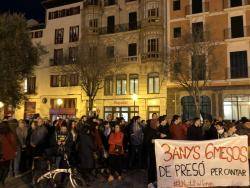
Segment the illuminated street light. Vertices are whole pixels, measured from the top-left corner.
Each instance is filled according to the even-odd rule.
[[[3,108],[4,107],[4,103],[0,101],[0,108]]]
[[[57,105],[60,106],[63,104],[63,100],[61,99],[57,99]]]
[[[134,101],[134,117],[135,115],[135,102],[137,101],[138,97],[138,95],[134,93],[132,96],[132,100]]]

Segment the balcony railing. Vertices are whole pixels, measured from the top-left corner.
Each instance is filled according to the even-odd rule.
[[[127,56],[129,57],[124,57],[122,58],[122,62],[133,62],[137,61],[138,57],[137,59],[137,56]]]
[[[128,2],[138,1],[136,0],[125,0],[126,4]]]
[[[232,8],[241,6],[250,5],[250,0],[245,0],[239,1],[241,0],[235,1],[235,4],[231,4],[231,0],[223,0],[223,7],[224,9],[228,8]]]
[[[118,4],[118,0],[105,0],[104,2],[104,6],[118,5],[116,4]]]
[[[141,61],[146,60],[161,60],[162,58],[162,54],[159,52],[150,52],[142,54],[141,59],[143,60]]]
[[[200,13],[209,12],[209,2],[204,2],[203,1],[202,6],[200,10],[193,9],[192,5],[188,5],[185,7],[185,11],[186,15],[196,14]]]
[[[98,0],[87,0],[84,2],[84,6],[96,6],[100,5],[100,2],[102,1]]]
[[[128,24],[130,23],[115,25],[115,27],[106,27],[100,28],[99,33],[102,34],[110,34],[114,33],[123,32],[129,31],[136,30],[141,28],[141,26],[140,22],[135,23],[137,24]]]
[[[225,75],[226,73],[226,79],[239,79],[250,78],[249,71],[250,71],[250,67],[244,67],[246,68],[242,67],[241,68],[239,67],[235,68],[226,68]]]
[[[232,28],[228,28],[224,30],[224,39],[231,39],[235,38],[248,37],[250,36],[250,26],[245,26],[241,29],[243,30],[239,30],[238,28],[234,31],[233,32]]]

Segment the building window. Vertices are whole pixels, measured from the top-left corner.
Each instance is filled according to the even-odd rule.
[[[89,22],[89,27],[92,28],[97,28],[98,26],[98,19],[90,19]]]
[[[128,55],[129,57],[133,56],[137,56],[137,43],[132,43],[128,45]]]
[[[31,38],[42,38],[43,34],[43,31],[41,30],[39,31],[31,32]]]
[[[175,11],[180,10],[181,6],[180,5],[180,0],[173,0],[173,10]]]
[[[36,113],[36,102],[25,102],[24,109],[24,116],[25,120],[26,118],[30,119],[30,118],[34,117],[34,116]]]
[[[203,41],[203,32],[204,34],[203,26],[203,22],[195,22],[197,23],[192,23],[192,35],[193,39],[195,42],[199,42]]]
[[[68,76],[66,75],[61,75],[61,87],[67,87],[68,85]]]
[[[129,30],[133,30],[137,29],[137,12],[133,12],[129,13]]]
[[[138,74],[132,74],[130,75],[129,76],[129,80],[130,94],[138,94],[138,86],[139,82],[138,78]]]
[[[53,65],[59,65],[63,64],[63,49],[55,49],[54,52],[54,60]]]
[[[117,75],[116,80],[116,94],[119,95],[123,95],[127,94],[127,76],[125,75]]]
[[[79,40],[79,26],[72,26],[71,28],[70,26],[69,38],[69,42],[75,42]]]
[[[117,0],[105,0],[104,2],[104,6],[109,6],[117,4]]]
[[[114,46],[107,46],[106,49],[106,54],[107,58],[114,58],[115,55],[114,50]]]
[[[79,82],[79,78],[78,74],[71,74],[70,76],[69,74],[70,80],[69,79],[70,82],[70,86],[78,86]]]
[[[159,52],[159,38],[155,38],[153,39],[148,39],[148,50],[149,54],[151,52]]]
[[[69,50],[69,61],[70,65],[71,63],[75,63],[77,61],[78,53],[78,47],[70,47]]]
[[[27,79],[27,93],[30,94],[35,94],[36,90],[36,77],[30,77],[28,78]]]
[[[157,114],[158,118],[160,114],[160,106],[148,106],[148,119],[151,119],[153,114],[155,114],[153,113]]]
[[[59,87],[59,75],[51,75],[50,78],[50,86],[53,87]]]
[[[104,95],[108,96],[109,95],[113,95],[113,76],[109,76],[105,78],[104,85]]]
[[[247,55],[247,51],[239,51],[235,52],[230,52],[230,69],[231,77],[232,79],[237,78],[248,78],[248,68]]]
[[[181,101],[182,107],[183,112],[182,113],[183,119],[187,120],[196,118],[196,109],[193,97],[191,96],[184,96],[186,97],[182,97]],[[204,119],[208,118],[209,120],[211,117],[211,99],[207,96],[201,96],[200,101],[200,106],[201,114],[203,118]]]
[[[234,17],[231,17],[231,38],[235,38],[244,37],[244,31],[243,20],[243,16],[238,16]]]
[[[157,73],[150,73],[148,76],[148,93],[151,94],[159,93],[159,85],[160,87],[159,74]]]
[[[229,120],[238,120],[242,117],[250,117],[250,95],[227,95],[229,96],[225,96],[223,103],[224,111],[224,119]]]
[[[191,57],[193,58],[191,59],[192,63],[192,79],[195,80],[205,80],[206,78],[206,59],[205,55],[196,55]]]
[[[181,36],[181,27],[177,27],[175,28],[174,29],[174,33],[173,31],[174,35],[174,38],[180,38]]]
[[[201,13],[203,12],[203,0],[192,0],[192,14]]]
[[[73,15],[80,14],[80,6],[76,6],[78,7],[73,7],[68,9],[64,9],[51,12],[49,12],[49,14],[48,19],[50,20],[59,18]]]
[[[115,16],[108,16],[107,19],[107,33],[114,33],[115,31]]]
[[[62,44],[63,42],[64,33],[64,29],[62,28],[58,29],[56,29],[55,32],[55,44]]]
[[[154,8],[148,9],[148,15],[149,19],[151,17],[159,17],[159,8],[157,7],[158,8]]]
[[[139,115],[139,107],[137,106],[135,106],[135,108],[132,106],[105,106],[104,109],[104,118],[105,120],[110,113],[112,116],[113,117],[123,117],[127,122],[135,115]]]
[[[230,7],[233,7],[242,6],[242,0],[230,0]]]

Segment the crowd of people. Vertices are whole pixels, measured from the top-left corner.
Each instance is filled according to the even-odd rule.
[[[103,120],[94,116],[89,117],[85,116],[78,120],[62,119],[58,119],[51,123],[50,120],[39,117],[30,121],[10,119],[4,119],[0,124],[0,184],[3,184],[8,176],[13,176],[17,177],[25,172],[33,170],[33,184],[35,184],[38,177],[47,170],[48,163],[52,164],[57,168],[67,168],[68,163],[80,172],[87,185],[94,181],[93,177],[96,177],[101,174],[110,182],[116,178],[121,181],[124,178],[123,173],[132,169],[147,169],[148,173],[148,187],[156,187],[156,166],[154,144],[154,139],[192,140],[196,141],[225,138],[240,135],[248,135],[248,142],[250,138],[250,122],[247,118],[243,118],[239,121],[225,121],[220,118],[214,120],[197,118],[183,121],[179,115],[174,115],[171,119],[165,115],[159,116],[155,113],[152,118],[146,121],[141,119],[140,116],[134,116],[129,123],[122,118],[113,119],[111,113]]]

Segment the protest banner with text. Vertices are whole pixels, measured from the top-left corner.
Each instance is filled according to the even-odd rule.
[[[205,141],[189,141],[165,140],[163,139],[155,140],[155,147],[157,171],[157,182],[159,188],[178,187],[203,187],[226,186],[249,186],[249,173],[247,135],[229,138]]]

